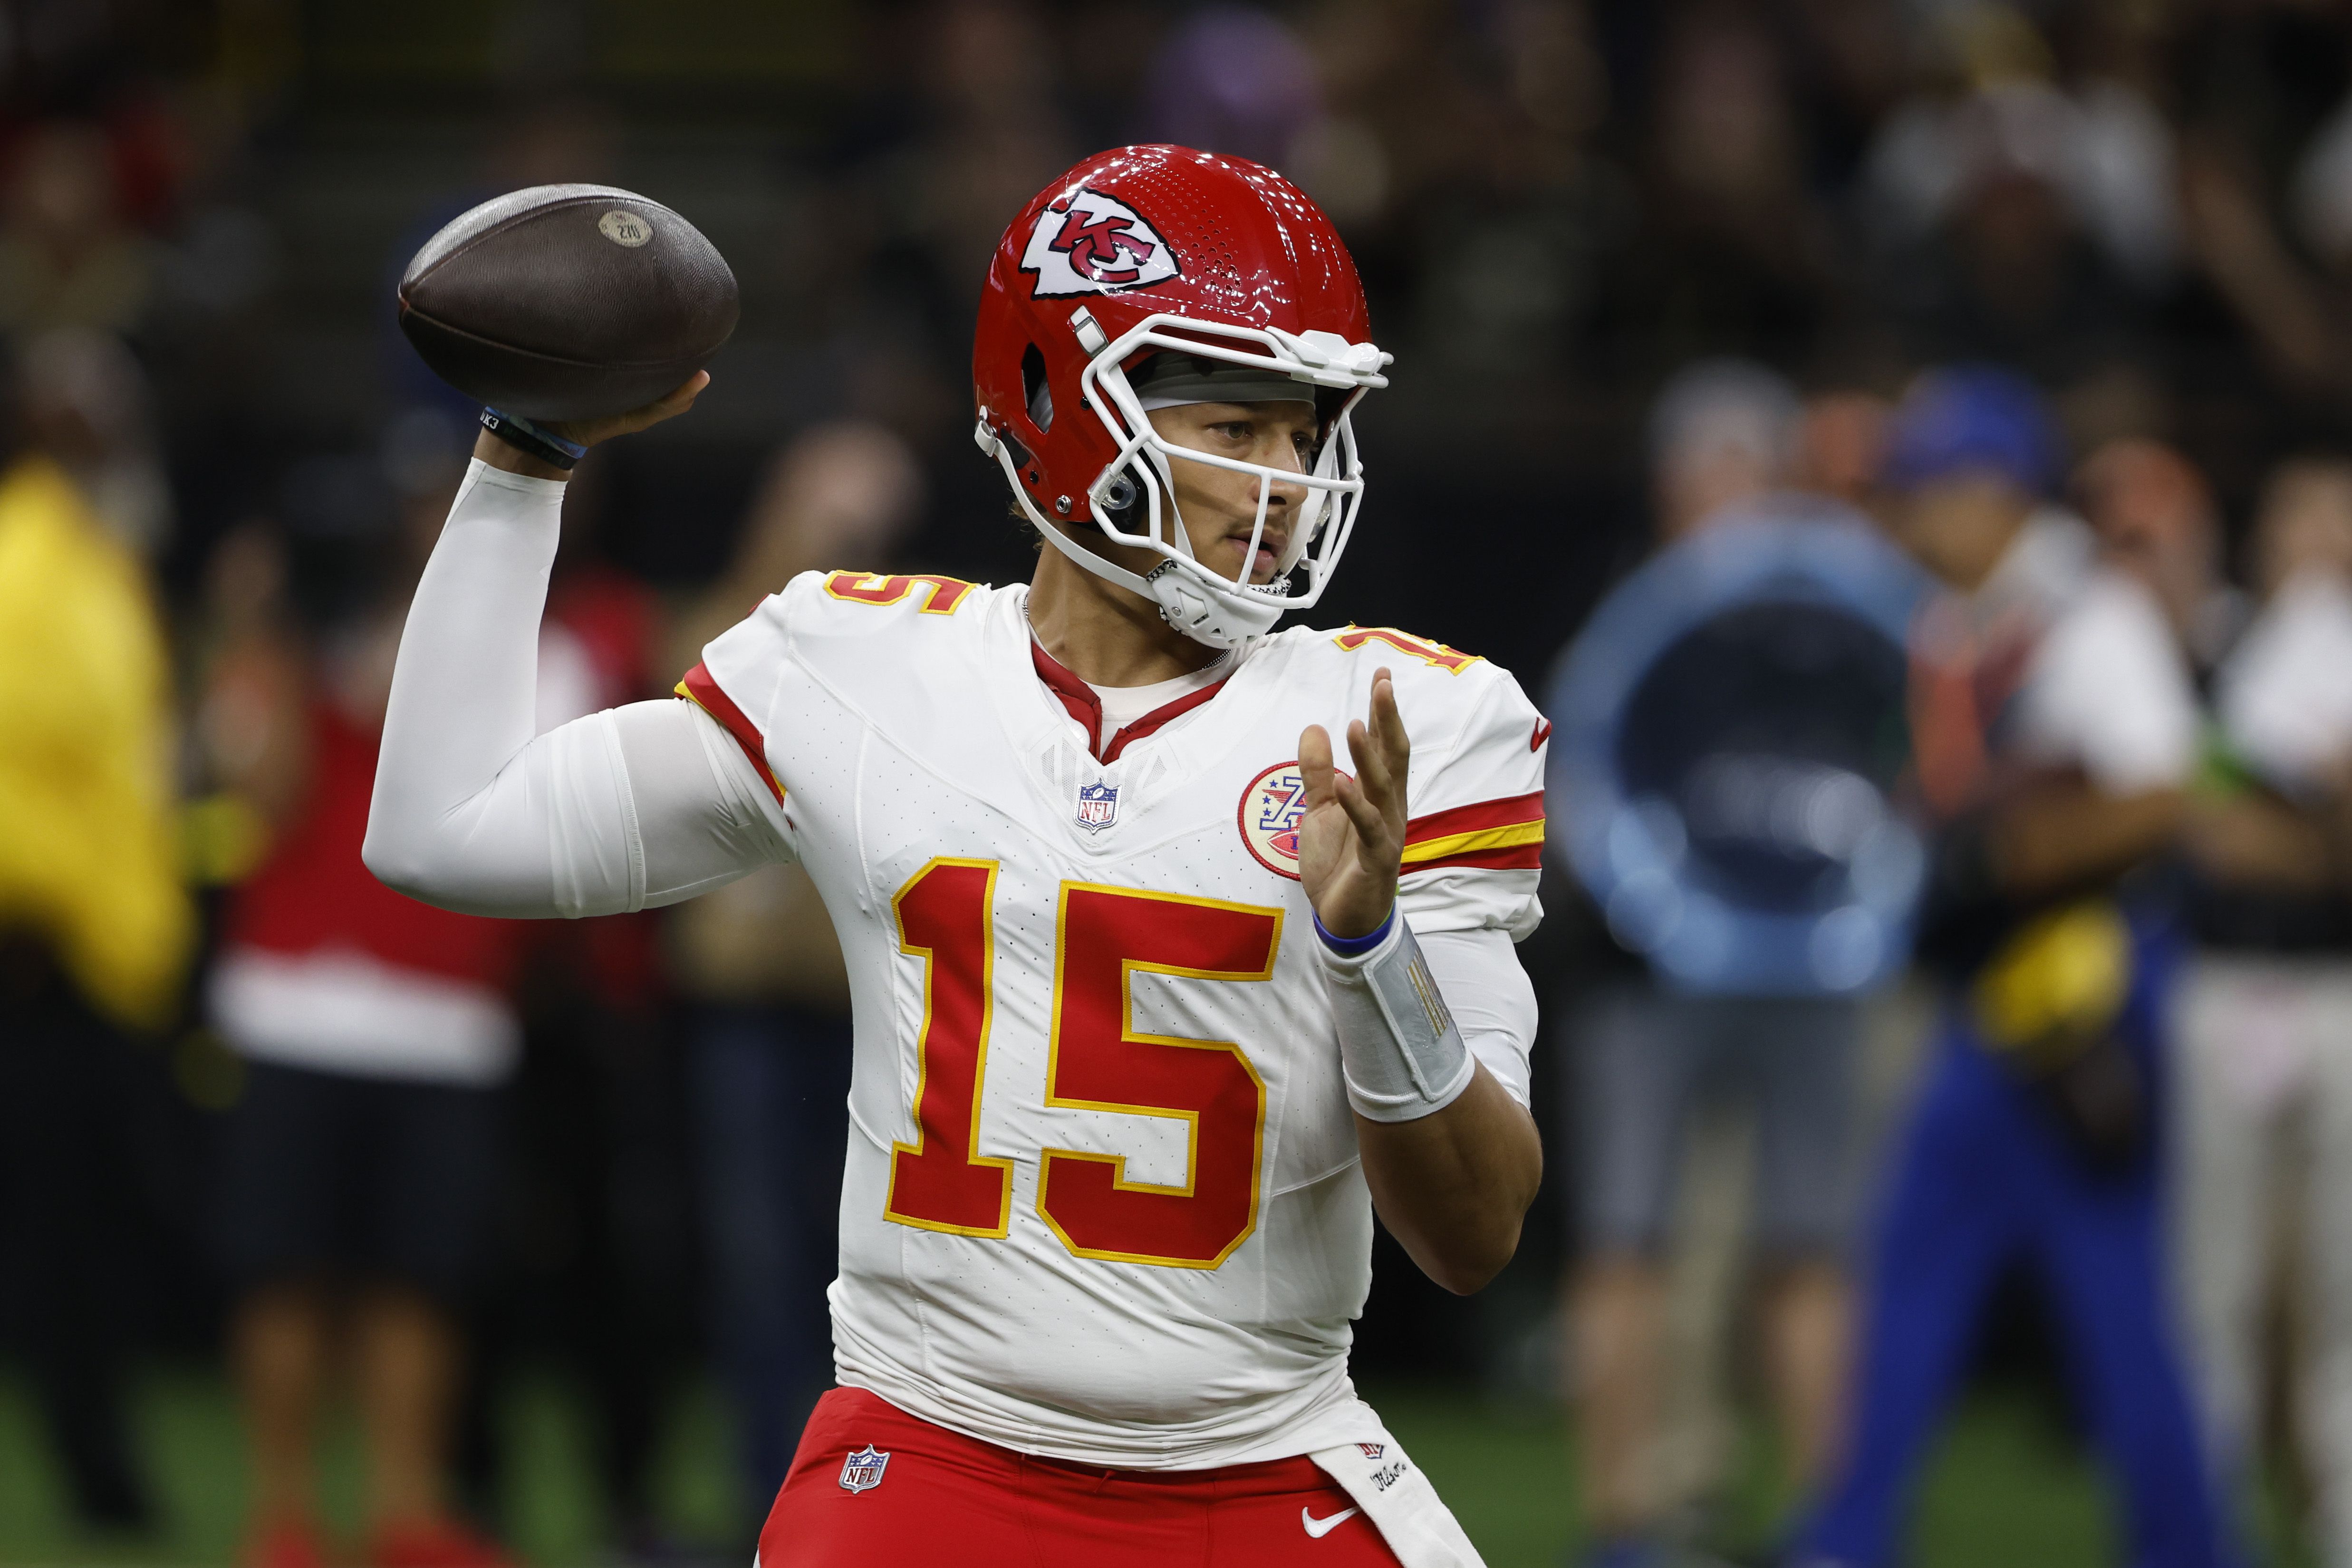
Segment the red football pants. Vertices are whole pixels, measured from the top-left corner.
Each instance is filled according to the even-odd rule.
[[[1399,1568],[1397,1558],[1345,1491],[1304,1457],[1208,1470],[1166,1472],[1105,1469],[1024,1455],[955,1433],[907,1414],[864,1389],[835,1389],[819,1400],[761,1536],[759,1568]],[[848,1479],[872,1481],[864,1490],[850,1490],[843,1473],[851,1455],[870,1448],[889,1458]]]

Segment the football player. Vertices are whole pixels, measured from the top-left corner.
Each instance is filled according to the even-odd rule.
[[[1281,175],[1239,161],[1160,145],[1101,153],[1061,176],[1014,218],[988,272],[975,351],[976,435],[1043,542],[1033,582],[1006,588],[846,570],[800,576],[710,644],[678,692],[532,736],[534,649],[568,464],[585,446],[683,412],[706,378],[632,415],[567,429],[487,433],[416,596],[399,657],[365,856],[378,876],[424,900],[480,914],[568,916],[668,904],[780,859],[806,867],[841,934],[856,1007],[839,1277],[830,1290],[838,1383],[814,1415],[761,1541],[764,1565],[940,1563],[1475,1563],[1471,1543],[1346,1375],[1351,1322],[1365,1299],[1375,1209],[1428,1275],[1457,1292],[1481,1288],[1510,1257],[1541,1166],[1526,1087],[1535,1002],[1510,946],[1536,925],[1545,726],[1510,675],[1471,655],[1388,630],[1272,630],[1318,598],[1348,541],[1363,490],[1350,411],[1385,379],[1352,261],[1325,215]]]

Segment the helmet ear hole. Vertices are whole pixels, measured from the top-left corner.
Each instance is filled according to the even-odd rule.
[[[1033,342],[1026,346],[1022,358],[1021,367],[1024,387],[1024,402],[1033,422],[1040,432],[1049,431],[1054,418],[1054,411],[1044,357],[1039,348]]]
[[[1137,510],[1142,500],[1142,490],[1130,467],[1115,474],[1102,487],[1099,507],[1103,519],[1122,531],[1132,532]]]

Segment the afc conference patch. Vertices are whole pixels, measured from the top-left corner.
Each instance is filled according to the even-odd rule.
[[[1076,824],[1091,832],[1107,829],[1116,821],[1118,795],[1118,788],[1099,782],[1081,786],[1077,793]]]
[[[882,1482],[891,1455],[886,1451],[878,1451],[870,1445],[851,1453],[845,1458],[839,1480],[842,1489],[856,1493],[873,1489]]]
[[[1265,868],[1291,880],[1299,880],[1299,836],[1306,808],[1306,794],[1302,773],[1296,759],[1263,770],[1243,791],[1237,812],[1237,825],[1248,852]]]

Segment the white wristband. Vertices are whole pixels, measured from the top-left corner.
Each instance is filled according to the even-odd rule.
[[[1414,1120],[1445,1108],[1467,1088],[1476,1069],[1407,923],[1392,911],[1385,937],[1361,954],[1343,954],[1326,942],[1322,954],[1348,1094],[1354,1111],[1368,1119],[1390,1123]]]

